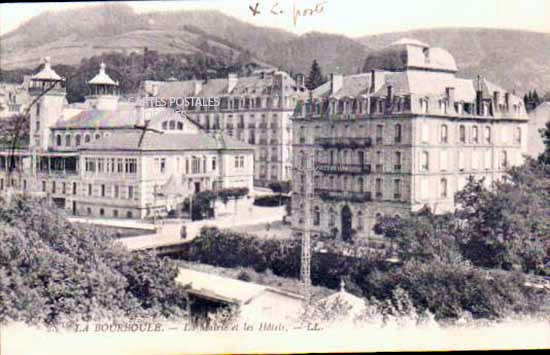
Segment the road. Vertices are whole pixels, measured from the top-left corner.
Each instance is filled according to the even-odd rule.
[[[127,220],[76,218],[70,218],[71,222],[87,223],[125,228],[136,228],[150,230],[152,234],[148,235],[122,238],[118,240],[130,250],[138,250],[149,249],[178,244],[186,243],[192,240],[199,234],[202,227],[207,226],[213,226],[221,229],[242,226],[253,225],[263,223],[271,223],[277,221],[281,221],[286,212],[284,206],[272,208],[253,206],[249,208],[237,210],[236,214],[221,216],[212,220],[205,220],[190,222],[184,222],[164,224],[157,224],[145,223],[141,221]],[[180,237],[180,229],[184,223],[187,227],[187,237],[184,241]]]

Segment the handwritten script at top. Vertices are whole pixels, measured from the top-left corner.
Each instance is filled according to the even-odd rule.
[[[293,0],[289,10],[285,9],[283,5],[283,0],[279,1],[274,0],[270,1],[253,2],[248,6],[252,16],[256,16],[261,14],[280,15],[290,14],[291,15],[294,26],[296,26],[299,18],[302,17],[313,16],[321,14],[324,12],[325,6],[328,2],[327,0],[309,1],[307,5],[306,4],[299,6],[296,5],[297,0]],[[300,3],[305,3],[306,1],[301,0]]]

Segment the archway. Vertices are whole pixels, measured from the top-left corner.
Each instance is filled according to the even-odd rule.
[[[341,221],[342,239],[345,241],[351,241],[352,239],[352,214],[350,208],[346,205],[342,208],[341,213]]]

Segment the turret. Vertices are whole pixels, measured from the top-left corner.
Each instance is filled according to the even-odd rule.
[[[100,66],[100,70],[98,74],[88,82],[90,90],[90,94],[85,98],[90,104],[90,106],[98,110],[112,111],[117,110],[119,98],[119,82],[111,79],[105,70],[106,66],[102,61]]]
[[[34,105],[30,108],[30,146],[35,147],[40,150],[47,150],[50,143],[50,130],[57,122],[61,118],[66,100],[65,79],[59,76],[51,67],[50,58],[46,57],[44,60],[44,68],[38,73],[32,76],[29,81],[29,93],[33,99],[31,101],[38,99]]]

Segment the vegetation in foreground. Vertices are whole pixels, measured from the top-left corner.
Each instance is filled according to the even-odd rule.
[[[161,258],[149,253],[133,253],[114,243],[112,236],[99,230],[72,224],[44,201],[33,200],[25,197],[16,197],[8,204],[0,204],[0,297],[0,323],[11,321],[22,321],[28,324],[54,324],[67,320],[93,321],[109,318],[131,318],[140,317],[164,319],[185,317],[185,290],[175,283],[178,272],[177,264],[166,258]]]

